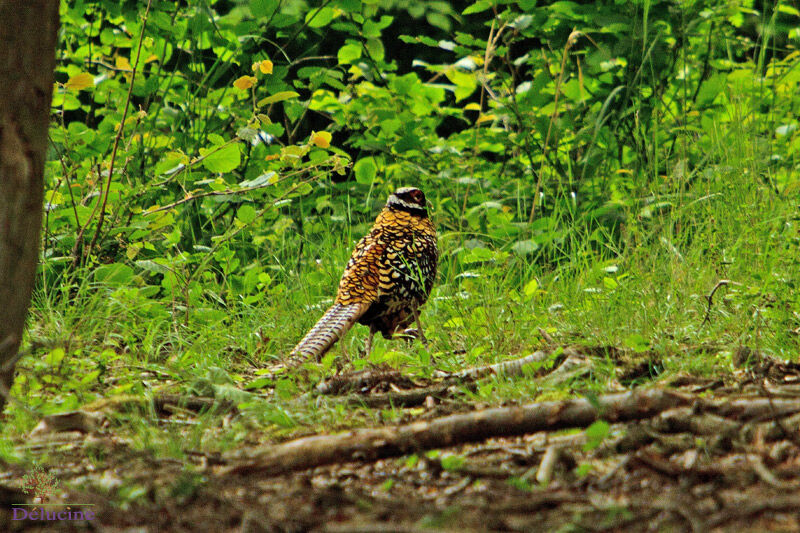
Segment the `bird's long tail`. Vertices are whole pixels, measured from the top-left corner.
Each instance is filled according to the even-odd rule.
[[[342,338],[369,306],[364,304],[353,304],[345,305],[337,303],[330,307],[326,312],[288,355],[294,366],[312,358],[318,361],[333,345],[338,339]]]

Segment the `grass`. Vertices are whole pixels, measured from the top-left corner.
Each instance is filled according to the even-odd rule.
[[[798,218],[795,198],[774,191],[768,166],[762,169],[743,135],[735,144],[717,139],[706,167],[649,195],[650,199],[625,208],[618,236],[599,231],[597,219],[572,219],[566,210],[551,216],[567,221],[565,237],[546,250],[561,261],[544,265],[497,247],[480,260],[467,262],[472,234],[436,212],[441,234],[441,274],[422,316],[431,348],[380,339],[368,359],[358,355],[366,337],[366,329],[356,325],[343,342],[354,368],[382,362],[418,376],[431,375],[431,353],[439,369],[452,370],[519,357],[543,346],[542,329],[562,344],[625,348],[630,364],[648,362],[652,372],[634,378],[634,386],[677,374],[723,375],[731,370],[730,353],[743,344],[794,360],[798,350]],[[0,443],[0,457],[25,460],[26,448],[17,446],[43,415],[78,408],[91,409],[114,397],[151,395],[163,391],[230,398],[238,403],[245,415],[226,422],[224,415],[204,414],[185,424],[164,423],[143,403],[110,413],[114,432],[129,439],[133,447],[165,457],[184,458],[187,450],[218,451],[305,434],[397,421],[409,415],[401,409],[374,410],[321,403],[301,396],[310,385],[290,374],[267,387],[247,388],[261,379],[258,370],[280,359],[324,311],[333,298],[338,279],[354,243],[369,227],[370,219],[351,225],[320,220],[307,227],[301,257],[297,241],[286,238],[265,244],[262,263],[274,265],[272,280],[255,305],[229,299],[224,322],[185,312],[175,301],[156,302],[142,295],[141,288],[96,283],[88,272],[57,283],[42,283],[34,298],[26,345],[30,353],[21,361],[13,393],[21,402],[9,405]],[[533,378],[490,381],[463,395],[463,402],[483,405],[556,398],[604,391],[615,386],[621,361],[601,354],[589,374],[556,386]],[[708,292],[721,278],[736,282],[717,291],[708,322],[704,323]],[[338,345],[324,361],[320,374],[331,373],[342,348]],[[220,293],[233,287],[224,276],[207,286]]]

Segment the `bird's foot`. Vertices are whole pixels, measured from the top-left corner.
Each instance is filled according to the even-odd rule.
[[[422,334],[420,329],[416,328],[407,328],[399,335],[404,338],[410,343],[415,339],[419,339],[426,347],[428,344],[428,339]]]

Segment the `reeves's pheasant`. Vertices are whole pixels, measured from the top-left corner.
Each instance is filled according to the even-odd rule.
[[[424,337],[419,319],[419,307],[425,303],[431,291],[437,271],[438,253],[435,228],[428,217],[426,199],[423,191],[412,187],[402,187],[392,193],[369,233],[358,242],[341,279],[335,303],[297,345],[290,354],[290,359],[299,362],[312,358],[318,360],[357,322],[369,326],[369,335],[366,351],[370,351],[374,334],[378,331],[386,338],[416,322],[418,333],[424,342]]]

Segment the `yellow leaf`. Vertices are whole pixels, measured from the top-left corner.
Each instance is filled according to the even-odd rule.
[[[115,59],[115,64],[116,68],[121,70],[132,71],[132,67],[127,58],[123,56],[117,56]]]
[[[321,148],[326,148],[330,147],[330,142],[332,137],[331,133],[324,131],[320,132],[312,132],[310,142]]]
[[[74,76],[70,77],[65,86],[68,89],[82,90],[94,85],[94,79],[92,75],[87,73],[81,73]]]
[[[235,87],[241,90],[247,90],[253,87],[256,83],[256,78],[252,76],[242,76],[236,80],[233,84]]]
[[[493,121],[496,118],[494,114],[487,114],[485,115],[481,115],[476,122],[476,124],[478,124],[489,121]]]
[[[480,111],[481,109],[481,105],[475,102],[471,102],[473,103],[468,103],[464,108],[465,111],[472,111],[472,110],[476,111]]]
[[[142,246],[138,244],[130,244],[126,250],[126,255],[129,260],[133,260],[138,254],[142,248]]]
[[[268,60],[263,60],[252,64],[252,69],[254,72],[258,70],[264,74],[271,74],[273,71],[273,65],[272,61],[267,59]]]
[[[159,58],[157,55],[153,54],[150,55],[150,56],[145,59],[145,63],[148,63],[153,61],[157,61]]]

